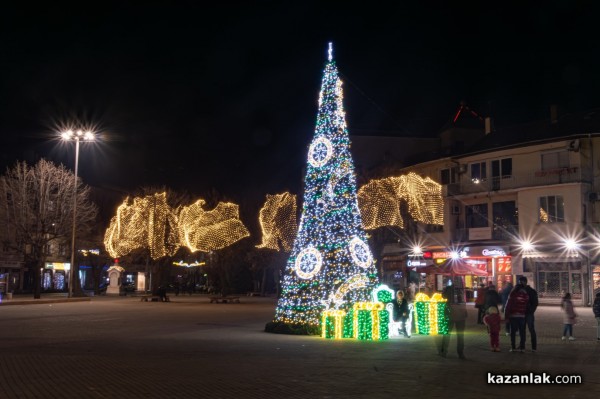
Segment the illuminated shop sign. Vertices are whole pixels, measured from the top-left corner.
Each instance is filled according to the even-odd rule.
[[[512,265],[511,258],[509,257],[501,257],[497,259],[497,272],[500,273],[511,273],[512,271]]]
[[[453,254],[455,256],[457,253],[459,258],[463,258],[469,256],[466,251],[461,251],[459,252],[432,252],[432,255],[433,259],[446,259],[453,258]]]
[[[430,260],[407,260],[407,264],[406,262],[407,267],[420,267],[429,266],[433,264],[434,263]]]
[[[486,248],[482,250],[482,254],[483,256],[498,257],[504,257],[506,256],[506,252],[502,249],[490,249]]]
[[[59,270],[69,270],[70,268],[70,263],[49,262],[47,262],[45,266],[46,269]]]
[[[510,255],[509,251],[505,247],[495,246],[488,246],[486,247],[466,247],[465,249],[468,253],[468,257],[476,257],[480,256],[487,257],[505,257]]]

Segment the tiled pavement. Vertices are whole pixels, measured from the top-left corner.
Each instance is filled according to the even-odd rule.
[[[240,304],[210,304],[207,296],[174,296],[171,303],[145,303],[131,297],[93,297],[90,301],[57,303],[51,297],[33,306],[0,306],[0,398],[301,398],[400,398],[469,398],[517,396],[575,398],[597,398],[600,393],[600,343],[596,339],[596,322],[589,308],[576,308],[582,317],[575,327],[576,342],[561,342],[562,319],[559,307],[541,306],[537,313],[538,353],[508,353],[509,337],[501,336],[502,353],[490,353],[485,328],[475,324],[475,309],[470,308],[466,340],[466,360],[459,359],[453,350],[446,359],[437,356],[434,337],[416,336],[380,342],[332,341],[317,337],[278,335],[263,332],[265,323],[273,316],[274,298],[242,297]],[[584,383],[572,385],[491,385],[487,383],[487,372],[506,374],[524,373],[579,374]]]

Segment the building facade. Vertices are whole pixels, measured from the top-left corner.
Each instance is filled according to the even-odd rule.
[[[443,231],[436,232],[428,231],[428,226],[420,226],[417,243],[428,257],[437,265],[451,257],[456,257],[471,266],[488,272],[486,277],[464,276],[463,281],[468,293],[479,284],[491,282],[501,288],[505,281],[514,281],[517,276],[527,276],[529,284],[538,290],[541,303],[559,303],[563,294],[569,291],[577,304],[589,306],[600,289],[600,244],[596,233],[600,215],[598,204],[600,197],[600,134],[581,134],[530,141],[486,149],[413,165],[403,169],[401,173],[416,172],[442,183],[445,206]],[[434,281],[432,289],[439,290],[444,281]]]

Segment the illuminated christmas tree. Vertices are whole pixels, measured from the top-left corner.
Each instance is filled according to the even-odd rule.
[[[343,97],[342,86],[329,44],[329,61],[325,67],[320,94],[315,134],[309,148],[302,213],[295,242],[283,277],[281,293],[272,325],[296,327],[307,332],[316,332],[324,310],[350,310],[354,303],[368,301],[372,291],[378,282],[377,272],[362,224],[357,198],[355,172],[350,150],[350,143],[342,101]],[[267,325],[267,330],[278,332],[278,328]],[[282,333],[286,328],[279,328]]]

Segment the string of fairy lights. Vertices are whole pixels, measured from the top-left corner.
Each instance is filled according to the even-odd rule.
[[[404,227],[404,219],[400,212],[401,202],[405,200],[411,218],[415,221],[426,224],[443,225],[443,200],[441,192],[441,185],[428,177],[424,178],[413,172],[404,175],[379,179],[373,179],[358,190],[358,207],[360,211],[362,222],[362,227],[366,230],[371,230],[384,226],[391,226]],[[296,224],[296,197],[288,192],[281,194],[267,195],[267,199],[259,214],[259,218],[262,230],[263,243],[256,247],[287,251],[290,250],[298,228]],[[334,188],[338,186],[338,181],[352,170],[348,160],[343,160],[339,168],[330,177],[322,196],[317,199],[317,206],[325,208],[329,206],[332,198],[336,195]],[[308,152],[318,151],[312,144]],[[330,149],[322,149],[324,153],[329,153]],[[356,247],[360,252],[362,244]],[[325,159],[330,155],[318,158]]]
[[[426,224],[443,225],[443,201],[441,189],[441,185],[428,177],[424,178],[415,173],[411,172],[405,175],[371,180],[358,190],[358,199],[365,230],[370,230],[385,226],[391,226],[404,227],[404,219],[400,212],[402,200],[407,204],[408,212],[413,220]]]
[[[287,192],[286,193],[273,195],[267,195],[265,203],[259,213],[259,221],[262,232],[262,243],[256,246],[258,248],[266,248],[275,250],[289,252],[292,248],[295,236],[297,226],[296,217],[297,208],[296,203],[296,196]]]
[[[296,219],[296,196],[289,193],[269,195],[259,213],[262,241],[257,247],[287,252],[291,251],[282,280],[281,294],[275,311],[274,322],[320,329],[324,338],[353,338],[361,340],[383,340],[389,338],[392,322],[389,311],[395,292],[384,286],[378,286],[378,277],[374,259],[367,242],[366,231],[383,226],[404,227],[404,216],[399,212],[403,201],[412,220],[427,224],[443,224],[443,203],[440,184],[427,177],[423,178],[415,173],[371,181],[357,190],[343,103],[343,90],[330,44],[329,60],[325,67],[320,93],[315,133],[308,150],[303,206],[298,226]],[[171,207],[167,202],[167,196],[165,192],[123,200],[105,233],[105,246],[111,256],[117,258],[139,249],[148,249],[153,259],[174,255],[180,247],[187,247],[191,252],[219,250],[249,236],[249,232],[240,219],[238,205],[223,201],[211,210],[205,210],[206,202],[200,199],[188,206]],[[444,299],[435,295],[431,298],[418,295],[415,302],[416,332],[420,334],[446,334],[448,329]],[[180,262],[174,265],[190,267],[197,265]]]
[[[116,213],[105,233],[104,240],[105,247],[110,256],[116,258],[126,255],[137,249],[148,249],[152,260],[167,256],[173,256],[180,247],[186,247],[192,252],[217,250],[230,245],[250,235],[248,231],[239,218],[239,210],[237,205],[232,203],[219,203],[213,210],[207,211],[203,209],[205,201],[199,200],[188,206],[178,207],[174,209],[167,204],[166,192],[140,197],[126,198],[118,208]]]
[[[336,311],[353,312],[353,304],[368,301],[370,292],[377,283],[378,278],[373,259],[362,224],[357,198],[354,168],[349,148],[350,144],[343,105],[343,91],[330,46],[330,57],[324,71],[320,94],[315,133],[308,152],[302,211],[295,241],[283,277],[281,294],[275,313],[274,322],[279,323],[312,327],[319,327],[323,320],[323,311]],[[334,330],[340,313],[333,312],[329,317],[333,317]]]
[[[178,228],[181,245],[186,247],[192,252],[200,251],[207,252],[224,248],[248,236],[249,232],[239,218],[239,209],[238,205],[228,202],[220,202],[213,210],[207,211],[203,209],[205,202],[204,200],[199,200],[189,206],[182,207],[179,216]]]

